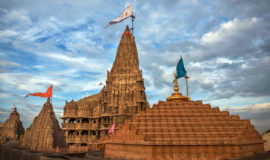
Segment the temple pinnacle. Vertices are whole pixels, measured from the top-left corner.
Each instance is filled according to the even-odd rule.
[[[175,102],[182,101],[187,101],[188,99],[188,97],[183,96],[179,91],[177,79],[176,72],[174,75],[174,78],[175,76],[174,83],[175,88],[174,86],[174,92],[171,96],[166,99],[168,101],[177,101]]]

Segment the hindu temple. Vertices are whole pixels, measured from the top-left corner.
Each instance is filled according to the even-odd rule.
[[[66,144],[64,135],[60,127],[57,119],[53,110],[53,107],[50,101],[50,98],[48,98],[46,103],[44,104],[42,109],[38,116],[35,117],[32,123],[29,128],[26,129],[25,134],[21,136],[19,144],[21,148],[26,149],[28,149],[38,151],[54,151],[58,148],[66,148],[67,146]]]
[[[14,107],[14,109],[11,113],[9,117],[5,122],[0,130],[0,144],[10,140],[16,140],[20,139],[20,137],[24,134],[24,130],[23,125],[20,119],[20,115],[17,111],[16,107]]]
[[[139,63],[137,50],[134,37],[127,26],[122,35],[118,48],[115,60],[110,71],[107,71],[107,77],[106,84],[100,92],[100,93],[83,98],[75,102],[74,100],[67,102],[64,108],[64,113],[62,119],[62,129],[64,130],[67,144],[70,145],[85,146],[89,141],[98,139],[106,135],[112,124],[115,123],[115,130],[118,130],[118,126],[128,119],[131,119],[133,115],[147,110],[149,107],[146,97],[144,84],[144,80],[142,76],[142,70],[139,69]]]

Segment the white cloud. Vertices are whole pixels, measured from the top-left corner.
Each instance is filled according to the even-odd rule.
[[[10,94],[6,93],[0,93],[0,98],[7,98],[11,96]]]
[[[209,32],[203,35],[202,40],[202,45],[208,45],[214,43],[218,43],[228,39],[231,39],[239,35],[237,34],[239,33],[249,31],[249,30],[254,28],[259,22],[259,21],[256,17],[252,17],[254,18],[243,20],[239,20],[236,18],[231,21],[226,22],[221,24],[218,30]]]
[[[7,11],[9,10],[4,10],[5,14],[6,13],[3,19],[0,20],[3,21],[6,23],[18,23],[18,22],[25,25],[25,24],[29,24],[31,23],[31,19],[28,17],[28,13],[26,11],[20,10],[15,10]]]
[[[21,65],[17,63],[11,61],[3,60],[4,59],[0,60],[0,66],[5,67],[20,67]]]
[[[269,109],[270,112],[270,103],[261,103],[259,104],[254,104],[242,106],[234,106],[224,107],[224,109],[235,110],[241,111],[246,110],[256,110],[265,109]]]
[[[92,59],[84,57],[75,57],[62,54],[52,53],[48,53],[50,54],[44,54],[44,55],[49,57],[55,60],[57,60],[68,65],[72,68],[76,68],[80,70],[84,70],[90,72],[103,72],[103,74],[110,65],[100,65],[100,62],[99,62],[94,59]]]
[[[0,37],[2,38],[6,38],[18,35],[18,33],[16,31],[7,29],[7,30],[0,31]]]

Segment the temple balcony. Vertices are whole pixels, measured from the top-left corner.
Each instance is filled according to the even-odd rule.
[[[88,141],[90,141],[92,139],[96,139],[96,136],[81,135],[69,135],[67,136],[66,137],[66,142],[69,143],[88,143]]]
[[[76,124],[74,123],[62,123],[62,129],[74,129],[75,131],[76,127]]]
[[[62,129],[65,130],[94,130],[98,128],[97,125],[92,125],[88,123],[62,123]]]

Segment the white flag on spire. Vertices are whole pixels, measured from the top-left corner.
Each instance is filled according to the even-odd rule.
[[[107,27],[114,24],[118,23],[126,19],[132,15],[133,11],[133,4],[131,4],[119,15],[121,16],[119,16],[113,20],[109,22],[106,26]]]

